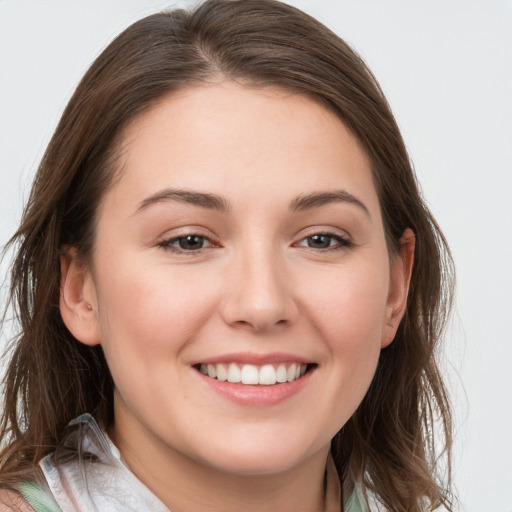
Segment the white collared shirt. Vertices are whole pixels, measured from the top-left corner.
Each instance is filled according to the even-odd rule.
[[[171,512],[130,470],[123,462],[118,449],[90,414],[83,414],[70,423],[70,432],[63,446],[63,452],[51,453],[41,460],[40,465],[50,492],[60,508],[64,512]],[[326,476],[326,512],[337,512],[341,511],[341,496],[339,480],[333,460],[329,457]],[[355,487],[345,501],[343,509],[346,512],[368,512],[359,488]],[[32,500],[26,495],[30,502],[35,499],[32,493]],[[69,454],[68,461],[65,454]]]

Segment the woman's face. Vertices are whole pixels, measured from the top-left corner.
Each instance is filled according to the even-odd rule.
[[[136,119],[125,132],[121,177],[105,195],[99,209],[91,269],[84,274],[78,301],[86,304],[89,318],[77,331],[68,320],[71,331],[86,344],[101,343],[115,383],[115,422],[113,433],[136,457],[150,451],[171,457],[175,454],[208,467],[243,474],[266,474],[290,469],[310,457],[326,455],[331,439],[357,409],[374,375],[381,348],[391,341],[401,316],[407,285],[402,258],[389,258],[377,194],[372,179],[369,160],[357,142],[336,116],[306,97],[273,88],[254,89],[227,83],[184,90],[161,101],[155,108]]]

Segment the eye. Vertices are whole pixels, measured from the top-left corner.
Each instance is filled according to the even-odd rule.
[[[213,246],[212,242],[207,238],[203,236],[195,234],[190,234],[185,236],[177,237],[161,242],[159,245],[165,249],[175,252],[198,252],[202,249]]]
[[[301,240],[298,244],[299,246],[306,247],[313,249],[340,249],[348,247],[351,245],[350,241],[338,235],[331,234],[327,233],[319,233],[307,237]]]

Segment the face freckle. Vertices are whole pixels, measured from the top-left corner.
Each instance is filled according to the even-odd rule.
[[[189,89],[168,97],[127,127],[122,177],[106,194],[99,209],[94,260],[94,284],[98,305],[99,337],[115,383],[115,425],[112,434],[134,454],[151,453],[156,465],[183,456],[199,464],[228,472],[262,474],[286,470],[313,456],[325,457],[332,437],[353,414],[372,380],[385,332],[400,295],[394,292],[401,275],[390,266],[378,200],[368,160],[359,143],[336,116],[308,98],[273,88],[255,89],[228,83]],[[238,368],[240,379],[282,379],[274,384],[236,384],[222,378],[236,378]]]

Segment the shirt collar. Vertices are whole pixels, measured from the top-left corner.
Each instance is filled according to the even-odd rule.
[[[107,510],[111,512],[139,512],[144,509],[154,512],[169,512],[168,508],[135,476],[123,462],[118,449],[90,414],[83,414],[69,424],[70,430],[61,449],[48,455],[40,461],[40,465],[50,490],[62,510],[81,512],[101,512]],[[340,512],[342,496],[340,482],[333,458],[329,454],[326,470],[326,512]],[[344,488],[344,512],[368,512],[360,488],[345,481]]]

